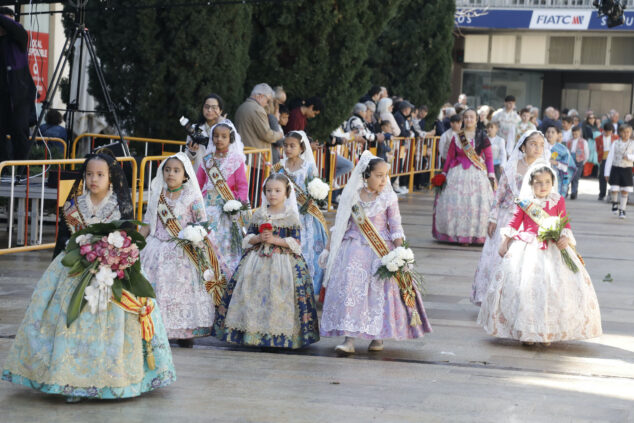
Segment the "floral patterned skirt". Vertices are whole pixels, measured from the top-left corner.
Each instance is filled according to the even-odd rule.
[[[79,277],[68,277],[68,269],[61,264],[63,252],[50,265],[36,286],[24,319],[20,326],[4,366],[2,379],[48,393],[102,399],[109,399],[133,397],[169,384],[175,380],[175,374],[170,347],[158,307],[152,312],[155,334],[151,342],[156,367],[152,371],[147,367],[145,342],[141,338],[141,329],[138,316],[128,313],[111,303],[106,311],[93,315],[86,307],[70,327],[66,327],[66,311],[73,293],[79,281]]]
[[[319,267],[318,262],[319,255],[322,253],[328,241],[328,236],[322,224],[313,216],[309,214],[301,215],[302,225],[301,241],[302,253],[305,260],[312,278],[313,284],[313,290],[317,295],[320,291],[324,274],[324,270]]]
[[[325,295],[320,331],[322,336],[348,336],[369,339],[392,339],[401,340],[423,337],[424,333],[431,332],[431,326],[426,315],[420,292],[416,289],[417,311],[422,321],[422,325],[410,326],[410,314],[402,299],[397,282],[394,278],[382,279],[374,275],[380,265],[380,260],[370,246],[356,238],[344,238],[333,268],[337,270],[330,276]],[[389,249],[395,248],[392,243],[388,242]]]
[[[506,255],[499,266],[482,302],[478,318],[478,322],[488,334],[498,337],[514,339],[527,342],[548,342],[594,338],[602,334],[600,311],[596,295],[590,277],[572,249],[568,246],[568,252],[580,270],[574,274],[563,262],[559,250],[553,242],[548,242],[547,250],[540,249],[540,243],[535,241],[528,243],[517,240],[512,242]]]
[[[484,172],[472,166],[464,170],[460,164],[449,170],[445,187],[440,194],[435,197],[432,234],[435,239],[447,242],[456,243],[481,244],[485,242],[487,233],[488,221],[493,195],[489,180]]]
[[[172,339],[185,339],[210,335],[214,316],[214,306],[212,298],[206,291],[198,270],[182,247],[178,246],[175,242],[163,241],[154,236],[150,236],[147,241],[147,245],[141,252],[141,259],[144,273],[155,289],[157,303],[162,313],[168,337]]]
[[[269,247],[256,247],[246,252],[232,278],[228,283],[220,305],[217,309],[212,335],[223,341],[236,344],[265,347],[300,348],[319,341],[318,320],[311,277],[303,257],[279,248],[264,250]]]

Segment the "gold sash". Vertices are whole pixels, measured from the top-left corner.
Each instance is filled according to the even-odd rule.
[[[378,257],[381,258],[389,253],[389,249],[385,241],[380,235],[371,221],[365,214],[362,207],[358,204],[352,205],[351,214],[354,221],[369,244]],[[397,281],[401,295],[405,304],[409,310],[411,317],[410,322],[410,326],[415,326],[422,325],[421,319],[416,307],[416,293],[414,289],[411,274],[408,272],[397,271],[394,276]]]
[[[87,227],[86,222],[78,207],[77,200],[76,198],[72,199],[69,207],[64,209],[64,215],[66,223],[71,233],[75,233],[75,232]]]
[[[283,172],[285,176],[287,176],[290,181],[293,185],[295,189],[296,193],[297,201],[301,208],[308,200],[311,203],[308,205],[307,212],[321,223],[327,235],[329,236],[328,226],[325,218],[323,214],[317,205],[313,202],[302,188],[297,185],[297,184],[285,168],[279,163],[272,166],[274,173]]]
[[[205,246],[205,250],[210,267],[214,274],[214,280],[210,281],[205,281],[205,287],[208,293],[211,295],[216,306],[220,304],[221,298],[227,281],[220,268],[219,263],[209,239],[206,236],[204,240]],[[167,203],[162,192],[159,198],[157,209],[157,215],[169,233],[174,237],[178,237],[182,227],[171,208]],[[183,244],[183,248],[189,258],[195,266],[200,265],[196,251],[191,244]],[[202,268],[202,274],[209,267],[205,264],[205,268]]]
[[[225,203],[231,200],[237,200],[227,183],[221,171],[214,160],[213,156],[210,156],[209,160],[205,160],[205,168],[208,176]],[[238,219],[241,227],[245,227],[252,216],[250,210],[246,212],[246,219],[241,211]]]
[[[476,152],[474,147],[466,138],[465,134],[463,130],[461,130],[458,135],[459,135],[459,139],[463,150],[465,154],[474,165],[479,169],[486,172],[487,170],[486,165],[480,156]]]

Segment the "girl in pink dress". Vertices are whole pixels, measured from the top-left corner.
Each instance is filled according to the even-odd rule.
[[[434,206],[432,235],[435,239],[446,242],[466,244],[481,244],[485,242],[491,205],[493,198],[493,187],[495,183],[495,177],[491,146],[486,136],[480,132],[476,133],[476,112],[469,108],[463,115],[465,141],[469,143],[463,147],[460,137],[455,135],[452,139],[442,173],[446,175],[446,184],[443,190],[437,195]],[[475,150],[475,160],[484,162],[480,165],[487,170],[477,167],[465,152],[465,147]]]
[[[546,161],[538,160],[527,171],[518,200],[522,207],[518,206],[508,226],[503,229],[501,234],[503,238],[499,251],[503,259],[499,266],[482,302],[477,322],[491,335],[503,338],[517,339],[527,344],[594,338],[602,334],[600,313],[597,299],[590,277],[575,251],[576,241],[568,223],[562,231],[558,241],[539,241],[538,236],[540,225],[549,226],[548,217],[539,219],[540,209],[552,217],[566,217],[565,199],[553,189],[557,184],[555,173]],[[573,270],[563,261],[561,250],[565,250],[577,270]]]
[[[230,216],[224,212],[223,207],[226,202],[209,177],[208,170],[214,163],[219,169],[223,177],[236,200],[247,202],[248,185],[246,177],[244,147],[240,137],[232,123],[227,120],[214,126],[211,130],[212,140],[209,144],[202,163],[198,169],[196,176],[205,201],[206,212],[210,222],[210,236],[212,243],[217,246],[222,253],[222,257],[229,272],[227,276],[229,279],[235,270],[242,255],[242,249],[240,245],[232,242],[232,236],[231,231],[232,221]]]

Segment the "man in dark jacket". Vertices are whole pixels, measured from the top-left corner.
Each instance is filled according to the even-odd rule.
[[[28,63],[28,35],[25,29],[19,23],[14,20],[14,12],[9,8],[0,6],[0,161],[15,159],[26,159],[29,151],[29,126],[30,114],[36,95],[36,89],[30,74]],[[12,140],[6,139],[9,134]]]
[[[406,100],[402,100],[404,101],[399,102],[399,110],[393,114],[396,122],[400,129],[400,137],[409,137],[413,135],[411,129],[410,123],[408,119],[414,106]]]

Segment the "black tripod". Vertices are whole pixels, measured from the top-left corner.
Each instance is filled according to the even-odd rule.
[[[77,0],[76,6],[75,25],[72,36],[66,39],[61,55],[57,61],[50,85],[35,127],[31,135],[30,146],[34,143],[40,126],[46,113],[51,107],[51,101],[59,86],[65,68],[72,54],[74,60],[78,60],[78,71],[74,82],[72,72],[69,73],[69,84],[72,93],[73,84],[75,84],[76,92],[75,98],[70,101],[66,109],[60,109],[67,112],[67,133],[72,137],[75,121],[75,113],[96,113],[96,110],[78,110],[78,100],[82,75],[81,63],[83,62],[84,46],[85,46],[95,70],[96,75],[103,94],[107,111],[111,114],[113,123],[117,131],[118,141],[108,147],[119,145],[124,156],[130,156],[128,147],[124,139],[118,117],[111,98],[95,48],[92,37],[85,25],[85,6],[89,0]],[[80,42],[79,55],[75,58],[74,47],[78,38]]]

